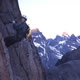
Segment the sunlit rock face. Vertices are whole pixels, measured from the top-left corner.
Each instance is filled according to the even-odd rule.
[[[31,38],[29,39],[25,39],[20,42],[14,44],[7,48],[5,45],[4,40],[5,37],[11,36],[16,34],[16,31],[14,31],[12,21],[16,19],[19,20],[21,19],[21,15],[18,4],[17,0],[1,0],[0,3],[0,35],[1,33],[0,38],[0,80],[45,80],[45,76],[44,69],[43,67],[38,53],[37,50],[34,45]]]

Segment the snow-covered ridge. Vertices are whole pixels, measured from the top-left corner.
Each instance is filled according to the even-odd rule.
[[[61,54],[59,50],[58,50],[54,47],[53,46],[49,46],[49,47],[51,50],[56,52],[56,54],[55,54],[59,60],[60,59],[61,59],[63,55]]]
[[[78,46],[80,46],[80,37],[76,37],[75,35],[67,36],[56,36],[56,38],[54,39],[46,39],[44,35],[40,32],[39,31],[37,32],[33,34],[32,33],[32,38],[35,46],[36,46],[40,56],[44,65],[48,70],[50,67],[55,65],[58,59],[61,59],[64,54],[75,49],[77,49]]]

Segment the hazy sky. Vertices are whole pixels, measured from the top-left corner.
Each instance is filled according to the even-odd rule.
[[[19,0],[20,5],[20,9],[21,9],[23,15],[27,15],[28,19],[28,24],[30,25],[31,29],[34,28],[39,28],[42,33],[43,31],[43,33],[47,38],[51,38],[58,34],[60,34],[60,36],[63,32],[67,32],[69,34],[73,34],[73,33],[77,35],[79,35],[80,33],[80,0]]]

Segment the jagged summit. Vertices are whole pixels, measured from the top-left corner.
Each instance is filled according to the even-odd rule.
[[[67,32],[63,32],[62,36],[65,37],[63,36],[69,37],[69,34]]]
[[[39,29],[37,28],[33,29],[32,28],[31,33],[33,33],[39,32]]]

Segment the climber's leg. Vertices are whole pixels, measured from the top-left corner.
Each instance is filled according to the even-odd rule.
[[[4,38],[5,45],[8,47],[12,45],[17,42],[19,42],[26,37],[25,36],[23,33],[18,33],[14,36],[11,36]]]
[[[19,40],[17,40],[16,36],[10,36],[5,38],[4,39],[5,44],[8,48],[11,44],[12,45],[17,42],[19,42]]]

